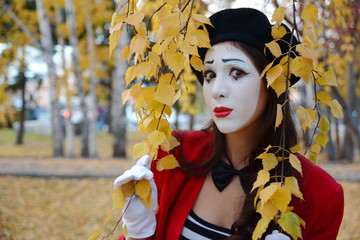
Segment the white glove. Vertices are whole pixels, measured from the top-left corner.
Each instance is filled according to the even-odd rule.
[[[282,233],[278,233],[280,232],[277,230],[273,230],[272,234],[267,235],[265,238],[265,240],[291,240],[288,236]]]
[[[156,222],[155,213],[157,209],[158,202],[157,201],[157,189],[155,183],[153,179],[153,174],[150,169],[150,155],[146,155],[138,159],[136,164],[129,170],[125,171],[125,173],[115,179],[114,184],[114,188],[119,188],[124,184],[130,181],[134,181],[145,179],[150,181],[151,187],[151,194],[153,201],[153,205],[151,211],[142,204],[139,197],[135,195],[132,198],[130,197],[127,198],[125,206],[123,210],[123,215],[122,219],[123,223],[127,228],[128,232],[128,236],[134,238],[144,238],[152,236],[154,234],[156,227]],[[131,201],[125,212],[124,211],[131,198]]]

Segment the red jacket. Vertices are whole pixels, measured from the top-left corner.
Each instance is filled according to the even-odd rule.
[[[335,181],[332,177],[319,167],[313,164],[303,156],[298,155],[302,165],[303,177],[298,179],[300,187],[304,197],[304,201],[294,198],[291,205],[294,206],[294,210],[306,223],[305,229],[303,229],[302,234],[304,240],[335,240],[343,217],[344,197],[342,186]],[[159,210],[157,214],[157,228],[154,236],[148,239],[165,240],[175,240],[179,239],[185,220],[195,201],[201,189],[206,176],[196,177],[187,175],[178,169],[158,171],[153,166],[154,177],[158,190],[158,194]],[[212,149],[212,138],[211,133],[203,131],[194,131],[192,132],[186,132],[183,137],[181,145],[178,150],[188,161],[193,162],[206,160],[210,156]]]

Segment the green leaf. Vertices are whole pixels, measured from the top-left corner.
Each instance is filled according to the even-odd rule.
[[[290,234],[293,239],[297,239],[302,236],[301,233],[301,224],[300,217],[295,214],[296,213],[290,212],[285,212],[287,213],[283,213],[278,221],[278,223],[283,230]]]

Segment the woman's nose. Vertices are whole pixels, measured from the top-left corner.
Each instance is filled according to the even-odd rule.
[[[227,86],[225,82],[221,77],[217,77],[214,82],[214,84],[212,90],[212,94],[214,98],[228,97],[228,91],[229,93]]]

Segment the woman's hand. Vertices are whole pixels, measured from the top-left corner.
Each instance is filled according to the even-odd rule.
[[[153,205],[151,211],[147,208],[141,203],[140,198],[136,195],[127,198],[125,206],[123,209],[123,215],[122,219],[123,223],[127,228],[128,232],[128,237],[139,239],[149,237],[153,235],[155,231],[156,227],[156,222],[155,213],[157,209],[157,189],[155,183],[153,179],[153,174],[150,169],[150,155],[146,155],[138,159],[136,164],[129,170],[125,171],[125,173],[115,179],[114,184],[114,188],[118,188],[130,181],[136,181],[140,180],[145,179],[149,181],[151,185],[151,194],[153,201]],[[129,205],[127,204],[131,201]]]
[[[290,240],[290,238],[286,235],[276,230],[275,229],[272,233],[272,234],[267,235],[265,238],[265,240]]]

